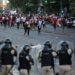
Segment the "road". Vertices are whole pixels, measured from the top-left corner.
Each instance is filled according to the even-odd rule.
[[[25,35],[24,34],[24,30],[22,28],[18,30],[17,28],[13,28],[12,26],[12,28],[8,28],[4,29],[5,28],[0,26],[0,40],[4,40],[8,38],[10,38],[12,40],[13,44],[17,45],[19,47],[17,49],[18,53],[19,53],[24,45],[28,44],[32,44],[38,46],[38,47],[32,50],[32,54],[34,58],[35,62],[35,64],[32,68],[31,73],[31,75],[39,75],[41,67],[40,69],[40,65],[37,61],[37,56],[36,55],[38,51],[40,48],[37,48],[41,45],[39,44],[43,45],[46,41],[50,40],[49,41],[52,43],[53,49],[56,49],[57,43],[63,40],[72,42],[73,45],[75,45],[75,30],[73,29],[68,29],[66,28],[64,33],[61,32],[60,28],[58,28],[55,32],[52,28],[52,27],[47,26],[47,28],[43,30],[42,30],[41,34],[38,34],[36,30],[30,31],[30,35],[29,36]],[[75,58],[74,54],[72,58],[73,66],[72,64],[73,71],[73,75],[75,74],[74,70],[75,72]],[[16,70],[17,66],[16,68],[14,67],[13,69],[14,73],[13,71],[14,75],[17,75],[15,74],[19,75],[18,74],[17,68]]]

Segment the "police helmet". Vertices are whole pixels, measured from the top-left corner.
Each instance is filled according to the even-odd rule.
[[[28,54],[30,50],[31,49],[29,45],[25,45],[23,48],[23,51],[27,52]]]
[[[46,41],[44,45],[46,47],[51,48],[52,46],[50,42],[48,41]]]
[[[12,42],[9,40],[11,39],[6,39],[5,42],[5,44],[10,44],[11,46]]]
[[[66,48],[68,48],[69,47],[67,42],[65,41],[61,43],[61,47]]]

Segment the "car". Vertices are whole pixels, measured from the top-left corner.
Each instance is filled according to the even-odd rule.
[[[75,17],[71,17],[72,23],[72,27],[74,27],[75,29]]]
[[[70,28],[75,28],[75,17],[70,17],[67,22],[67,27]]]

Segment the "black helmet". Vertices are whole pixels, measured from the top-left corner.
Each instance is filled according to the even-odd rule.
[[[9,40],[11,39],[6,39],[5,42],[5,44],[10,44],[11,46],[12,42]]]
[[[27,52],[28,54],[30,50],[31,49],[29,45],[25,45],[23,48],[23,51]]]
[[[44,45],[46,47],[51,48],[52,46],[49,41],[46,41]]]
[[[67,50],[68,46],[68,43],[64,41],[64,42],[61,43],[61,47],[66,48]]]

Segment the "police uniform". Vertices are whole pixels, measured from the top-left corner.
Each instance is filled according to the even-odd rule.
[[[61,50],[58,51],[59,63],[60,67],[59,65],[59,75],[72,75],[72,66],[71,68],[72,63],[71,59],[72,55],[72,50],[67,47],[68,48],[64,47],[64,49],[62,46]]]
[[[19,67],[20,75],[29,75],[30,74],[31,64],[33,64],[34,63],[32,58],[29,54],[29,52],[26,52],[24,49],[19,55]]]
[[[10,71],[12,67],[13,64],[14,66],[14,62],[13,58],[14,60],[13,56],[17,56],[17,53],[15,49],[9,44],[6,44],[2,47],[1,52],[1,61],[2,69],[1,67],[2,71],[1,75],[8,75],[8,74]]]
[[[49,48],[48,50],[48,48],[44,48],[42,51],[41,53],[40,51],[39,58],[39,59],[41,63],[42,71],[42,75],[54,75],[53,68],[54,70],[54,57],[57,55],[55,51],[54,50]]]

